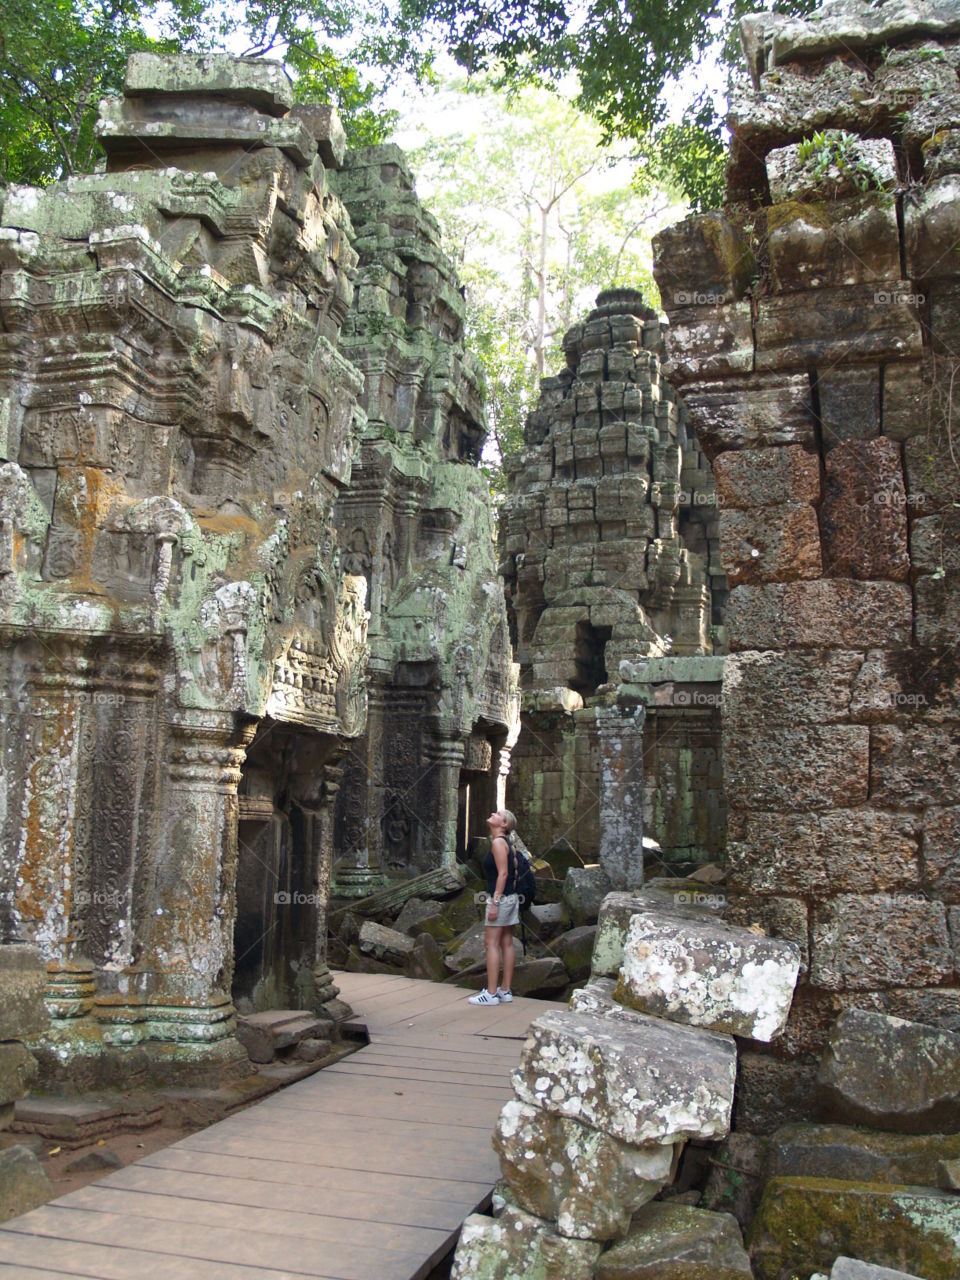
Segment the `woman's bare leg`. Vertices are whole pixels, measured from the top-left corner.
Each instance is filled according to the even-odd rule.
[[[503,981],[503,989],[509,991],[512,987],[515,964],[514,926],[500,928],[499,950],[502,957]],[[488,955],[488,971],[489,969],[489,953]]]
[[[502,928],[486,926],[484,939],[485,943],[487,974],[487,989],[491,995],[496,993],[499,983],[500,960],[501,956],[499,935],[507,931]]]

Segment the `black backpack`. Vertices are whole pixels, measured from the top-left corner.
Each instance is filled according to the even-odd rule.
[[[509,846],[515,861],[515,891],[519,897],[520,915],[526,915],[536,900],[537,883],[530,861],[521,849],[517,845],[514,833],[510,832]]]

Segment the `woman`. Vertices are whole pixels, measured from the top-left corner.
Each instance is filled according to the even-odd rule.
[[[510,844],[509,835],[516,827],[516,817],[509,811],[504,809],[493,812],[487,820],[491,838],[490,846],[484,858],[483,867],[487,879],[486,890],[485,944],[487,972],[487,987],[468,999],[474,1005],[493,1005],[513,1000],[511,986],[515,963],[514,928],[519,920],[519,901],[516,889],[517,861]],[[502,965],[503,987],[497,985]]]

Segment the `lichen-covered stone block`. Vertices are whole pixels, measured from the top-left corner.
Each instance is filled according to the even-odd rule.
[[[826,1178],[782,1178],[770,1179],[747,1238],[756,1280],[782,1280],[790,1275],[829,1270],[839,1255],[866,1259],[885,1267],[917,1266],[927,1280],[953,1280],[960,1267],[960,1198],[936,1191]]]
[[[718,920],[688,921],[658,919],[655,914],[638,913],[630,920],[620,978],[613,998],[637,1010],[680,1022],[764,1041],[773,1040],[786,1024],[800,965],[800,951],[791,943],[764,937],[729,926]]]
[[[598,1242],[572,1239],[554,1232],[551,1224],[520,1209],[508,1206],[498,1218],[491,1218],[477,1214],[471,1215],[463,1222],[451,1273],[451,1280],[515,1280],[522,1276],[526,1280],[592,1280],[595,1265],[603,1246]]]
[[[512,1076],[518,1099],[546,1111],[578,1120],[631,1145],[670,1143],[693,1137],[723,1137],[729,1128],[737,1054],[733,1038],[636,1014],[628,1021],[565,1010],[543,1014],[531,1024],[519,1066]]]
[[[870,991],[895,986],[934,986],[952,981],[954,965],[944,903],[928,899],[921,893],[867,895],[840,894],[814,906],[811,928],[811,982],[827,990]]]
[[[541,1217],[556,1222],[559,1233],[581,1239],[610,1240],[626,1234],[633,1213],[650,1200],[672,1179],[680,1144],[629,1145],[600,1130],[513,1099],[502,1110],[494,1132],[493,1145],[499,1157],[502,1173],[521,1207]]]
[[[636,1217],[627,1237],[603,1254],[596,1272],[597,1280],[697,1280],[702,1276],[715,1280],[753,1280],[749,1258],[744,1248],[739,1226],[733,1215],[668,1202],[648,1204]]]

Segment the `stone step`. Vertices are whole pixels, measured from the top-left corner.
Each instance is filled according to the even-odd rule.
[[[293,1010],[271,1010],[237,1017],[237,1037],[246,1050],[251,1060],[256,1063],[270,1063],[278,1054],[290,1049],[305,1040],[328,1040],[332,1027],[331,1023],[308,1012]]]

